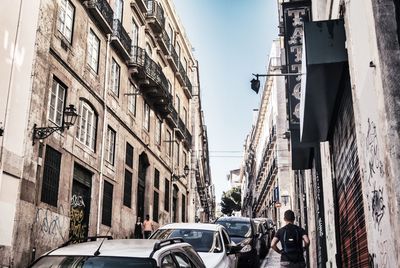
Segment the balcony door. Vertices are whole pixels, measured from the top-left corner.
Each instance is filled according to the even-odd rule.
[[[115,0],[115,6],[114,15],[114,19],[118,19],[121,23],[122,22],[123,6],[123,0]]]
[[[144,219],[145,203],[146,178],[147,169],[149,165],[148,156],[144,153],[142,153],[139,157],[138,178],[137,202],[137,216],[139,216],[143,219]]]

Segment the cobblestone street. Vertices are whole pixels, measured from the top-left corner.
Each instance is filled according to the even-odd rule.
[[[276,252],[273,250],[271,248],[267,256],[263,261],[261,267],[264,268],[279,268],[280,260],[280,255]]]

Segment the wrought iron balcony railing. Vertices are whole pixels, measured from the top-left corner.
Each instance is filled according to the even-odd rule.
[[[165,18],[164,11],[161,6],[157,1],[153,0],[147,0],[146,4],[147,6],[147,18],[150,19],[149,23],[152,29],[157,33],[161,33],[161,32],[165,27]]]
[[[137,46],[133,46],[131,49],[131,55],[130,59],[129,64],[138,67],[142,67],[144,66],[145,58],[146,54],[145,49],[141,48]]]
[[[162,33],[157,36],[157,40],[159,44],[161,49],[165,55],[169,55],[171,46],[171,43],[170,38],[166,31],[163,29],[162,28]]]
[[[121,54],[122,54],[124,58],[130,58],[131,43],[131,39],[129,35],[124,28],[120,20],[118,19],[114,19],[113,22],[113,35],[112,33],[113,38],[116,42],[116,47]]]
[[[106,0],[85,0],[84,3],[93,17],[96,19],[100,26],[106,33],[111,33],[112,31],[113,19],[113,11],[110,5],[109,4]]]
[[[146,53],[145,58],[144,66],[144,70],[147,76],[153,80],[156,84],[158,84],[165,93],[165,94],[169,94],[168,89],[168,81],[163,72],[162,71],[161,67],[155,62]]]

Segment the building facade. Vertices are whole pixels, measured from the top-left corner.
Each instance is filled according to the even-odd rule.
[[[193,200],[200,197],[194,190],[204,185],[198,183],[207,181],[212,186],[210,173],[198,172],[195,164],[207,151],[196,147],[198,137],[194,135],[197,109],[193,108],[200,97],[193,101],[193,89],[200,86],[197,65],[189,42],[171,1],[137,0],[128,1],[118,0],[89,0],[31,1],[20,0],[17,5],[11,2],[1,11],[6,23],[2,24],[2,37],[7,45],[1,52],[6,63],[1,66],[5,91],[1,95],[2,134],[1,139],[0,201],[3,218],[0,230],[2,265],[9,267],[25,267],[33,258],[67,241],[77,242],[84,241],[87,236],[111,235],[115,238],[132,238],[134,222],[148,214],[157,227],[170,222],[195,221]],[[79,116],[73,126],[66,125],[65,110],[72,107]]]

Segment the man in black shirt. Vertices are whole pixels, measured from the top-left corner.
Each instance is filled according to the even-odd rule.
[[[281,255],[281,268],[302,268],[306,267],[303,251],[308,247],[310,242],[305,230],[302,228],[294,224],[295,216],[293,210],[287,210],[284,214],[284,218],[286,225],[278,230],[275,235],[271,243],[271,248],[273,249]],[[277,246],[279,240],[283,249],[279,249]],[[304,246],[302,245],[304,240]]]

